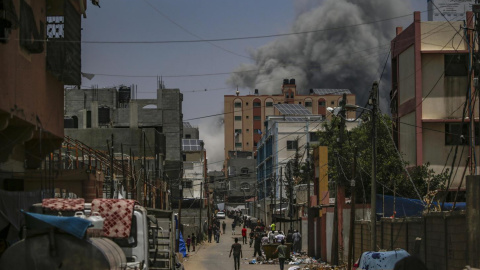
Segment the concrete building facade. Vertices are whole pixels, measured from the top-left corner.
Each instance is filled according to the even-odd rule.
[[[69,89],[65,91],[65,135],[82,142],[95,149],[106,151],[110,151],[107,146],[107,139],[111,147],[112,140],[115,154],[120,153],[120,146],[123,145],[124,154],[132,155],[138,165],[149,177],[162,178],[167,182],[171,189],[171,200],[179,199],[179,184],[183,173],[182,168],[183,160],[182,149],[183,123],[182,104],[183,96],[178,89],[165,89],[161,87],[157,91],[157,99],[133,99],[134,90],[130,87],[122,86],[118,88],[90,89]]]
[[[473,32],[466,29],[473,29],[473,14],[468,12],[466,24],[462,21],[443,22],[439,21],[433,21],[422,22],[420,12],[415,12],[413,17],[414,22],[405,29],[397,28],[397,36],[391,41],[392,55],[392,73],[391,110],[394,122],[394,137],[399,149],[404,155],[404,159],[412,165],[421,165],[430,162],[430,168],[437,173],[443,172],[446,163],[449,169],[463,171],[468,156],[478,158],[480,149],[477,142],[473,142],[474,147],[468,149],[469,141],[473,139],[478,141],[478,116],[475,112],[479,111],[479,105],[471,106],[473,98],[466,99],[472,92],[473,79],[469,75],[469,41],[473,41]],[[449,189],[456,189],[460,184],[462,173],[458,173],[453,179]],[[467,171],[467,175],[472,171],[478,171],[478,164],[472,163]],[[473,133],[470,125],[473,118],[475,126]],[[463,116],[465,102],[467,114]],[[458,155],[451,154],[457,148]],[[454,158],[456,158],[455,164],[451,166]],[[465,190],[465,183],[460,188]]]
[[[236,202],[240,202],[244,203],[246,200],[251,198],[255,196],[256,184],[256,172],[255,174],[256,161],[252,152],[242,151],[229,151],[229,157],[227,161],[227,168],[228,174],[227,187],[228,185],[227,199],[228,203]]]
[[[278,94],[268,95],[262,95],[256,88],[254,94],[244,96],[236,95],[224,95],[224,111],[225,161],[228,157],[230,151],[242,151],[255,152],[260,139],[265,131],[264,122],[268,116],[279,115],[281,114],[273,108],[275,104],[298,104],[303,106],[314,115],[319,115],[328,118],[327,107],[337,107],[342,97],[343,93],[346,93],[350,104],[356,104],[354,95],[347,89],[311,89],[302,91],[296,87],[295,79],[284,79]],[[354,117],[355,112],[350,112],[346,115],[350,118]],[[302,92],[307,92],[307,94],[302,94]]]

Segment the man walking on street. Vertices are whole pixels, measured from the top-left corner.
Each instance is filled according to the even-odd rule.
[[[195,252],[195,244],[197,244],[197,236],[196,238],[195,233],[192,233],[192,244],[193,252]]]
[[[222,224],[223,234],[225,234],[226,226],[226,224],[224,220]]]
[[[245,226],[244,225],[242,229],[241,233],[242,231],[242,236],[243,244],[247,244],[247,230]]]
[[[262,236],[261,233],[257,232],[255,235],[254,246],[254,253],[253,257],[256,257],[257,253],[259,255],[257,256],[262,256],[261,247],[261,240]]]
[[[280,270],[284,270],[284,265],[287,253],[287,246],[283,244],[285,243],[284,240],[281,240],[281,243],[277,248],[274,253],[274,254],[278,253],[279,264],[280,266]]]
[[[244,257],[243,256],[241,246],[242,245],[238,243],[238,238],[235,238],[234,242],[236,243],[232,244],[229,256],[230,258],[233,250],[234,260],[234,264],[235,270],[239,270],[240,268],[240,258]]]
[[[195,234],[193,233],[192,232],[191,245],[192,243],[193,252],[195,252],[196,238]]]
[[[208,242],[211,243],[213,231],[212,225],[211,224],[208,228]]]
[[[292,236],[293,242],[293,251],[297,253],[301,251],[301,234],[297,231],[299,230],[295,230],[295,232]]]

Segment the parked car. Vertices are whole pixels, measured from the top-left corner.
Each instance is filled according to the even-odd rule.
[[[221,211],[219,211],[218,213],[217,211],[216,218],[219,219],[225,219],[226,217],[225,212]]]

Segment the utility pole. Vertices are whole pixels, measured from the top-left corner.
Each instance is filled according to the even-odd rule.
[[[355,181],[356,177],[357,152],[357,149],[355,146],[353,159],[352,179],[350,184],[351,184],[351,204],[350,222],[349,239],[348,260],[348,265],[347,269],[352,269],[352,258],[354,258],[354,236],[355,214],[355,189],[356,185]]]
[[[282,177],[283,171],[283,167],[280,167],[280,174],[279,178],[280,184],[280,204],[279,208],[280,212],[280,218],[282,218],[282,206],[283,190],[283,181]],[[282,229],[282,224],[280,221],[280,231],[284,231]]]
[[[147,178],[146,180],[147,175],[146,158],[146,137],[145,132],[142,128],[143,136],[143,165],[144,181],[143,181],[144,186],[143,191],[144,189],[144,206],[148,205],[147,204],[147,194],[146,190]]]
[[[123,179],[122,183],[125,190],[126,192],[127,188],[127,184],[126,184],[127,182],[125,173],[124,156],[123,147],[123,143],[121,143],[121,157],[122,171]]]
[[[307,252],[308,256],[314,256],[314,229],[313,218],[310,211],[311,209],[311,202],[310,198],[311,194],[311,188],[310,186],[312,169],[311,171],[312,164],[310,156],[309,121],[309,116],[306,120],[305,133],[307,142],[306,143],[306,164],[307,166],[306,170],[307,196],[307,229],[308,235],[307,248]]]
[[[378,90],[378,83],[376,80],[373,84],[372,88],[371,101],[373,106],[372,111],[372,171],[371,194],[371,238],[371,251],[376,251],[376,182],[377,164],[377,160],[376,156],[377,154],[376,143],[377,139],[376,138],[377,134],[376,119],[377,104]]]
[[[343,205],[344,201],[340,203],[340,200],[344,200],[344,197],[339,195],[342,183],[341,179],[343,179],[341,172],[341,166],[339,156],[339,154],[343,147],[344,137],[345,123],[346,113],[345,109],[346,99],[346,95],[344,92],[342,99],[340,103],[341,110],[340,111],[339,136],[337,139],[338,145],[336,153],[337,162],[337,171],[338,175],[335,182],[335,194],[334,217],[333,235],[332,248],[332,262],[335,266],[339,264],[339,234],[343,232],[339,231],[339,225],[342,229],[344,224],[339,224],[339,208],[339,203]],[[341,206],[340,210],[342,210]]]
[[[114,198],[114,161],[114,136],[112,132],[111,137],[111,158],[110,173],[111,177],[110,177],[111,182],[110,189],[111,198]]]

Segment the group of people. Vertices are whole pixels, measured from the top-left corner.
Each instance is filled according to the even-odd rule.
[[[224,220],[221,224],[219,219],[213,218],[212,223],[208,228],[207,230],[208,238],[208,242],[211,243],[212,241],[212,236],[214,237],[214,241],[218,244],[220,240],[220,236],[223,229],[223,234],[225,234],[226,226],[226,224]]]

